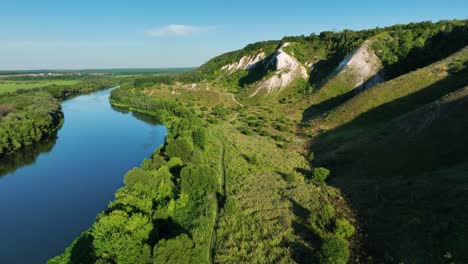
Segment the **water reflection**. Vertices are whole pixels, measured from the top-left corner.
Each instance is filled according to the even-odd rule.
[[[0,160],[0,180],[7,174],[13,174],[17,169],[27,165],[31,165],[35,163],[39,155],[48,153],[52,150],[56,143],[57,139],[57,132],[52,133],[54,134],[46,138],[45,138],[38,142],[36,142],[29,146],[16,151],[9,155],[3,156]]]

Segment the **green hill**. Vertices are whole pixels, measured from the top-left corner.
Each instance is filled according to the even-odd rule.
[[[330,183],[343,191],[353,205],[368,235],[368,245],[371,255],[380,256],[390,262],[397,260],[407,263],[442,263],[447,252],[454,256],[456,260],[463,262],[468,261],[468,256],[464,248],[467,237],[467,198],[468,174],[467,167],[468,153],[466,149],[468,142],[468,88],[464,87],[438,100],[418,108],[374,129],[349,130],[349,127],[339,127],[320,136],[312,142],[312,148],[318,157],[316,163],[332,168],[333,177]],[[354,135],[343,141],[341,135]]]
[[[50,263],[88,262],[217,263],[463,263],[468,262],[467,242],[468,236],[468,81],[468,19],[436,22],[426,22],[357,31],[326,32],[252,44],[243,49],[215,57],[196,70],[175,75],[133,76],[122,79],[121,87],[111,92],[111,104],[158,116],[168,127],[170,132],[165,145],[125,177],[125,186],[119,190],[109,208],[100,214],[92,228],[79,237],[62,255],[52,259]],[[120,230],[134,229],[136,220],[143,226],[137,236]],[[149,184],[168,187],[160,189],[146,188]]]

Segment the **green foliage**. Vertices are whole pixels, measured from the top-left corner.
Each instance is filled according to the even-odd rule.
[[[26,146],[28,146],[54,133],[63,124],[63,113],[58,99],[63,99],[70,95],[111,87],[112,82],[106,79],[89,79],[81,82],[75,85],[67,84],[32,88],[28,90],[19,90],[14,93],[4,94],[0,94],[0,157]]]
[[[216,178],[216,171],[208,166],[204,165],[200,165],[196,167],[190,165],[183,168],[180,173],[181,181],[181,190],[187,193],[195,198],[203,197],[203,196],[215,193],[218,190],[219,186],[218,180]]]
[[[320,249],[319,256],[319,262],[329,264],[344,264],[348,263],[349,256],[348,243],[345,239],[340,237],[334,236],[330,236],[325,239]]]
[[[314,152],[310,152],[309,157],[308,155],[308,160],[309,162],[313,162],[315,158],[315,156]]]
[[[154,264],[165,263],[171,263],[175,264],[184,263],[193,263],[197,260],[192,255],[192,250],[190,250],[194,248],[194,243],[185,233],[175,238],[168,240],[164,239],[160,240],[156,246],[154,247],[153,254],[155,257],[153,261]]]
[[[143,181],[149,177],[149,174],[144,170],[140,168],[134,168],[129,171],[128,171],[124,177],[124,182],[127,186],[131,186],[138,182]]]
[[[193,144],[190,139],[184,137],[180,137],[176,139],[168,143],[165,149],[165,154],[169,157],[177,157],[181,158],[184,162],[189,162],[194,148]]]
[[[312,174],[312,179],[317,181],[321,181],[322,182],[326,180],[330,174],[330,171],[327,169],[323,167],[317,167],[319,168],[314,168]]]
[[[166,165],[167,163],[167,161],[163,157],[159,155],[154,155],[156,156],[153,156],[151,165],[151,169],[158,169],[162,166]]]
[[[73,252],[82,252],[81,262],[115,263],[208,263],[211,233],[215,215],[216,203],[215,193],[219,190],[219,174],[213,167],[217,167],[217,149],[208,141],[209,134],[203,130],[202,122],[192,110],[187,109],[180,104],[150,99],[128,86],[124,85],[111,93],[111,102],[153,115],[158,115],[167,126],[171,133],[167,136],[165,145],[154,152],[151,158],[143,161],[140,168],[135,168],[127,172],[124,178],[125,186],[116,192],[114,201],[109,204],[109,208],[99,216],[94,226],[77,240],[78,241],[87,234],[91,235],[92,247],[76,242],[61,255],[50,261],[71,262]],[[196,142],[197,150],[192,142]],[[84,259],[93,259],[87,262]]]
[[[63,114],[61,110],[59,102],[49,94],[44,92],[28,92],[26,93],[17,93],[0,96],[0,105],[3,105],[2,117],[0,115],[0,156],[9,153],[18,149],[32,144],[57,130],[61,126],[63,118]]]
[[[111,262],[122,263],[139,263],[145,260],[145,257],[149,257],[149,249],[145,247],[145,243],[153,226],[147,217],[138,213],[130,216],[123,211],[115,210],[108,215],[101,217],[90,231],[93,237],[93,242],[94,252],[97,258]]]
[[[350,237],[354,234],[355,230],[354,226],[351,224],[345,219],[339,219],[335,221],[335,232],[336,236],[341,237],[346,239]]]
[[[319,233],[331,226],[332,221],[335,216],[335,212],[332,206],[330,205],[325,205],[318,213],[318,215],[312,214],[310,215],[309,222],[312,226],[314,226],[318,228]]]
[[[169,161],[168,163],[167,161],[167,167],[171,169],[172,168],[177,167],[181,167],[185,164],[184,163],[179,157],[172,157]]]
[[[204,147],[207,143],[207,137],[205,128],[199,127],[193,130],[193,141],[196,146],[202,149],[204,148]]]

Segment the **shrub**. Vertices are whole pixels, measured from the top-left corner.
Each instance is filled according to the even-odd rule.
[[[315,135],[316,134],[312,131],[310,130],[306,132],[306,136],[310,138],[314,137]]]
[[[255,165],[259,165],[260,163],[259,159],[257,154],[254,154],[253,156],[249,158],[249,163]]]
[[[151,159],[147,159],[145,158],[142,163],[141,162],[140,168],[146,171],[148,171],[152,169],[152,167],[153,161]]]
[[[206,146],[207,138],[205,128],[199,127],[193,131],[193,138],[194,144],[200,148],[200,149],[204,149],[205,144]]]
[[[315,154],[312,152],[310,153],[308,158],[309,162],[313,162],[315,158]]]
[[[312,179],[318,181],[325,181],[328,177],[330,175],[330,171],[327,169],[323,167],[313,168],[313,174]]]
[[[346,239],[350,237],[354,234],[355,230],[354,226],[351,224],[345,219],[338,219],[335,224],[335,232],[336,236],[341,237]]]
[[[329,226],[335,216],[335,212],[332,206],[331,205],[327,205],[323,207],[316,218],[315,224],[321,229],[325,229],[328,225]]]
[[[163,157],[158,155],[154,155],[152,161],[151,169],[158,169],[162,166],[166,165],[167,163],[167,162]]]
[[[124,179],[124,181],[125,185],[130,186],[131,186],[139,182],[145,181],[149,176],[147,172],[146,171],[139,168],[133,168],[125,174]]]
[[[240,126],[242,127],[238,127],[238,129],[242,134],[247,135],[252,135],[253,133],[253,132],[250,128],[245,126]]]
[[[181,181],[181,191],[188,193],[192,197],[202,197],[202,196],[214,193],[218,190],[219,186],[217,176],[217,172],[209,166],[203,165],[196,167],[191,165],[183,168],[180,173]]]
[[[193,146],[192,142],[188,139],[184,137],[178,137],[178,138],[168,144],[165,151],[166,155],[171,158],[173,157],[177,157],[181,158],[184,162],[188,162],[189,161],[193,151]]]
[[[349,256],[348,243],[345,239],[340,237],[335,236],[331,236],[325,238],[323,242],[319,253],[319,257],[320,263],[335,264],[347,264]]]
[[[178,157],[174,157],[170,159],[168,163],[167,161],[167,167],[170,169],[174,167],[180,166],[178,167],[180,167],[184,165],[183,161]]]

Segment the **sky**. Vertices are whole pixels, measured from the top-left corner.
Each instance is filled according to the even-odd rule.
[[[390,1],[362,0],[351,1],[325,0],[297,0],[293,1],[263,0],[201,0],[195,1],[99,0],[61,1],[47,0],[0,0],[0,70],[65,69],[193,67],[201,65],[211,58],[226,52],[242,48],[246,45],[257,41],[279,39],[285,36],[306,35],[327,30],[362,29],[429,20],[436,21],[443,19],[468,19],[468,1],[464,0],[394,0]]]

